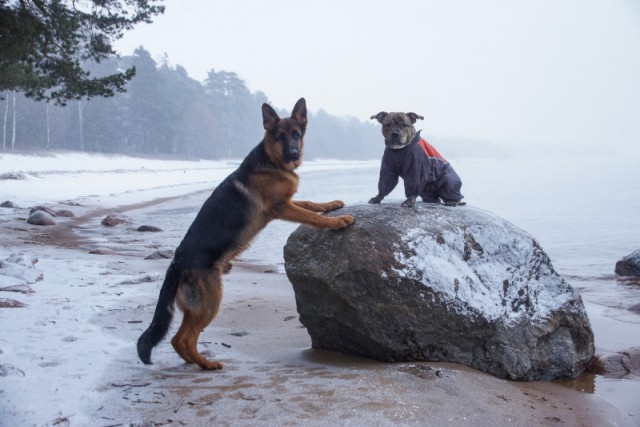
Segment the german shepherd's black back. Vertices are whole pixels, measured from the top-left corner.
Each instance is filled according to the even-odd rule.
[[[322,203],[292,201],[292,196],[297,191],[298,177],[293,171],[300,165],[307,120],[305,100],[301,98],[296,104],[290,118],[281,119],[267,103],[262,106],[265,138],[252,150],[239,167],[219,185],[205,202],[177,249],[165,277],[151,324],[137,341],[138,356],[146,364],[151,363],[151,351],[165,336],[170,326],[176,301],[184,314],[182,323],[172,342],[174,349],[187,363],[195,362],[204,369],[221,369],[221,362],[207,360],[197,350],[198,336],[217,314],[222,296],[221,275],[229,270],[231,260],[246,248],[255,235],[273,219],[279,218],[324,228],[341,229],[353,224],[352,216],[325,217],[317,213],[338,209],[344,205],[341,201]]]

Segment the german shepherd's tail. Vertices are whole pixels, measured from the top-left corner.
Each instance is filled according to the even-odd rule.
[[[179,269],[172,263],[167,272],[162,286],[160,292],[158,301],[151,324],[142,334],[137,341],[137,350],[139,357],[144,364],[151,364],[151,351],[166,335],[170,326],[173,317],[174,307],[174,302],[178,287],[180,278]]]

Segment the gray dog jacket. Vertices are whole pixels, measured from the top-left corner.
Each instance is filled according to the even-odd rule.
[[[396,187],[399,177],[403,178],[405,190],[405,197],[416,197],[420,196],[424,202],[438,202],[440,198],[444,201],[451,201],[458,202],[464,197],[460,192],[462,184],[461,179],[446,159],[439,154],[435,148],[422,138],[419,131],[406,147],[399,149],[386,148],[382,158],[378,188],[378,195],[385,197]]]

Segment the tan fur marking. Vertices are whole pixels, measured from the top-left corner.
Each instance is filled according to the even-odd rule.
[[[310,211],[323,213],[326,212],[330,212],[343,207],[344,203],[341,201],[337,200],[331,202],[323,203],[319,203],[307,201],[292,201],[294,205]]]
[[[222,297],[221,273],[217,267],[209,271],[197,273],[193,272],[186,287],[191,289],[187,290],[181,285],[176,296],[176,302],[184,314],[182,323],[178,331],[171,341],[172,345],[179,356],[189,363],[197,363],[201,368],[210,370],[221,369],[223,365],[219,362],[206,360],[197,350],[198,339],[201,332],[217,315]],[[194,292],[199,304],[193,304],[191,300],[192,296],[184,294],[187,292]]]

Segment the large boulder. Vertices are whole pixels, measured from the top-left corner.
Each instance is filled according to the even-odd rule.
[[[639,249],[624,257],[616,263],[615,268],[615,273],[619,275],[640,277],[640,249]]]
[[[387,204],[357,206],[341,209],[338,214],[352,214],[356,219],[355,225],[345,230],[336,232],[301,226],[291,234],[284,249],[285,269],[294,289],[300,320],[310,334],[313,347],[369,357],[388,362],[413,361],[446,361],[460,363],[502,378],[517,380],[545,380],[574,377],[589,364],[594,354],[593,334],[581,297],[553,268],[548,257],[534,238],[508,222],[488,212],[468,206],[452,207],[430,204],[419,204],[413,209]]]

